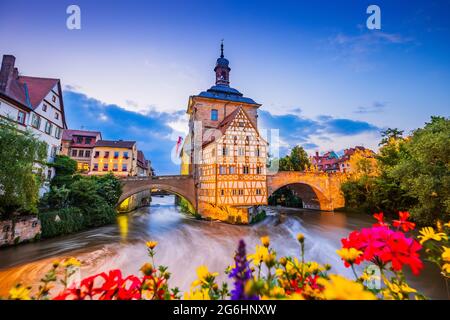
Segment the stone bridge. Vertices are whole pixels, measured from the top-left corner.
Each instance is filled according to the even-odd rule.
[[[121,179],[123,191],[121,196],[118,202],[119,204],[126,199],[131,196],[142,191],[153,189],[163,190],[180,196],[188,200],[191,204],[195,206],[196,202],[194,183],[192,176],[184,175],[172,175],[170,176],[142,177],[130,177]]]
[[[339,173],[309,172],[287,171],[281,171],[275,174],[267,176],[267,180],[268,196],[272,195],[277,189],[287,186],[297,195],[302,199],[305,208],[328,211],[332,211],[335,209],[344,207],[345,203],[343,195],[340,189],[341,184],[345,179],[345,175]]]
[[[341,174],[329,174],[321,172],[308,172],[282,171],[272,175],[268,175],[267,180],[268,196],[272,195],[275,191],[283,187],[287,186],[297,195],[302,199],[305,208],[329,211],[343,207],[345,203],[340,188],[342,182],[346,177]],[[191,203],[197,209],[196,193],[195,190],[194,179],[188,175],[172,175],[170,176],[142,177],[130,177],[122,179],[123,191],[122,195],[119,200],[119,204],[129,197],[142,191],[153,189],[163,190],[183,197]]]

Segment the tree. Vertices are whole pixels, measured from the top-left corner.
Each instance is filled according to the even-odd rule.
[[[450,216],[450,119],[442,117],[432,117],[430,122],[425,124],[424,128],[416,129],[408,140],[405,145],[405,151],[399,162],[391,170],[390,175],[399,181],[401,186],[409,195],[417,200],[411,209],[413,217],[415,220],[423,224],[430,224],[438,220],[448,221]]]
[[[118,202],[120,197],[122,193],[122,186],[119,180],[111,172],[107,174],[97,178],[97,192],[110,206],[115,207]]]
[[[41,169],[47,155],[47,145],[43,142],[39,141],[30,131],[19,131],[17,127],[11,121],[5,120],[0,120],[0,217],[5,217],[15,212],[26,213],[37,213],[38,194],[42,182]]]
[[[68,187],[72,184],[74,180],[74,176],[77,170],[77,162],[69,157],[67,156],[59,155],[55,157],[54,162],[50,165],[55,168],[55,175],[51,182],[51,186],[54,187],[60,188],[64,186]]]
[[[279,160],[279,170],[284,171],[303,171],[310,167],[310,161],[308,156],[305,150],[300,146],[296,146],[291,150],[290,154],[284,157]]]

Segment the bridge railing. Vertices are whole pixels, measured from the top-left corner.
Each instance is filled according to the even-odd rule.
[[[156,180],[154,181],[163,180],[170,180],[175,179],[179,180],[186,179],[190,179],[193,177],[190,175],[164,175],[160,176],[135,176],[123,178],[122,177],[121,181],[139,181]]]

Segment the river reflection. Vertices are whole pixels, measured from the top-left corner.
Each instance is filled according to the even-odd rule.
[[[258,242],[261,236],[270,235],[272,247],[276,249],[278,256],[287,255],[299,255],[299,246],[296,240],[296,234],[300,232],[305,233],[306,259],[332,264],[332,272],[353,278],[351,270],[345,268],[335,252],[340,246],[340,239],[348,235],[350,231],[371,225],[373,221],[371,217],[361,215],[296,210],[273,208],[269,210],[269,215],[264,221],[251,226],[235,226],[217,222],[199,221],[181,214],[173,204],[175,199],[171,196],[153,198],[152,206],[134,211],[128,215],[119,216],[116,224],[85,231],[76,234],[8,248],[0,249],[0,295],[6,295],[9,288],[19,281],[29,284],[35,284],[48,269],[51,261],[74,255],[83,262],[82,277],[119,267],[125,274],[138,274],[140,266],[149,259],[146,254],[145,241],[152,239],[159,242],[155,259],[157,264],[167,265],[172,273],[171,285],[180,287],[181,291],[187,291],[195,277],[195,268],[204,263],[212,271],[220,272],[220,281],[227,281],[223,271],[230,264],[239,239],[244,239],[251,251]],[[431,298],[447,298],[445,284],[434,266],[427,265],[419,278],[407,274],[411,280],[411,284]]]

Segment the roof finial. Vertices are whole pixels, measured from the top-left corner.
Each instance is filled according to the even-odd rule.
[[[219,57],[224,58],[224,44],[223,43],[224,39],[222,39],[221,42],[221,56]]]

